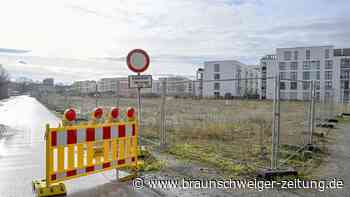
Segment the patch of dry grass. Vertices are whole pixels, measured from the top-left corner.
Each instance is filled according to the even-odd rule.
[[[271,145],[272,105],[272,101],[240,100],[209,100],[177,99],[168,97],[166,100],[166,119],[167,141],[170,147],[169,152],[176,155],[181,158],[194,159],[214,166],[225,171],[235,174],[254,171],[255,167],[266,167],[269,165],[270,149]],[[305,141],[308,104],[303,102],[295,102],[281,101],[281,107],[280,138],[282,144],[303,145]],[[155,141],[159,141],[160,121],[160,98],[144,98],[142,101],[143,106],[142,111],[143,122],[142,135],[147,138]],[[90,98],[79,99],[75,98],[70,101],[71,105],[79,109],[83,107],[82,111],[92,110],[95,105],[94,99]],[[136,99],[131,99],[123,98],[119,100],[119,104],[123,110],[130,106],[137,106]],[[116,98],[105,98],[99,100],[99,104],[107,109],[112,106],[116,106]],[[295,160],[290,165],[297,165],[301,161]],[[316,128],[316,132],[323,132],[322,129]],[[315,138],[319,143],[322,138]]]

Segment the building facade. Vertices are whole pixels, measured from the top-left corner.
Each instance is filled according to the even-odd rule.
[[[261,98],[273,99],[274,89],[274,80],[268,79],[270,77],[275,77],[278,73],[281,79],[280,90],[281,90],[280,95],[281,99],[300,100],[305,100],[310,98],[310,81],[315,81],[316,89],[316,98],[322,100],[332,97],[338,102],[349,101],[349,79],[348,75],[350,74],[350,53],[349,49],[336,49],[332,46],[311,46],[309,47],[281,48],[277,48],[275,57],[272,55],[263,57],[260,61],[260,68],[262,80],[260,88]]]
[[[99,80],[98,80],[97,84],[98,88],[98,91],[102,93],[111,92],[109,93],[114,93],[118,91],[119,82],[123,80],[127,80],[127,78],[103,78]]]
[[[54,79],[52,78],[47,78],[45,79],[44,79],[42,84],[46,86],[50,86],[53,87],[54,85]]]
[[[273,80],[268,77],[271,77],[276,76],[277,70],[275,69],[277,64],[277,59],[276,55],[267,55],[260,59],[260,63],[259,76],[261,79],[260,81],[259,79],[259,86],[258,90],[260,98],[260,99],[264,99],[272,97],[273,93],[273,89],[274,85]]]
[[[76,81],[72,84],[71,89],[71,91],[75,94],[91,94],[97,92],[97,85],[96,81],[92,80],[87,80],[85,81]]]
[[[339,67],[334,69],[336,69],[338,73],[339,71],[340,73],[340,91],[339,96],[340,102],[345,103],[349,103],[350,99],[350,82],[349,84],[350,76],[350,48],[344,48],[342,49],[334,49],[333,59],[334,65],[339,65]]]
[[[248,66],[238,61],[234,60],[227,60],[223,61],[216,61],[204,62],[203,85],[203,97],[233,97],[254,96],[258,95],[258,83],[259,71],[256,66]]]
[[[186,77],[179,76],[176,76],[172,77],[162,77],[158,79],[159,87],[155,93],[160,94],[161,94],[161,86],[163,81],[164,81],[165,79],[167,88],[166,90],[166,94],[169,96],[178,96],[182,97],[191,96],[193,93],[193,81]]]

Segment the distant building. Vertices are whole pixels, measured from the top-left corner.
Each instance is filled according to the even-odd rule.
[[[136,89],[129,89],[128,78],[126,77],[117,77],[113,78],[103,78],[98,81],[98,91],[101,93],[107,93],[117,95],[124,97],[133,97],[137,95]]]
[[[156,93],[159,94],[161,94],[161,87],[162,81],[166,80],[166,84],[167,88],[166,93],[168,96],[189,96],[191,95],[193,91],[192,86],[193,88],[193,81],[188,78],[180,76],[177,76],[173,77],[165,77],[159,78],[159,84],[160,82],[159,88]]]
[[[43,80],[43,85],[48,86],[49,86],[53,87],[54,85],[54,79],[52,78],[47,78]]]
[[[95,93],[97,90],[97,85],[96,81],[91,80],[87,80],[85,81],[76,81],[72,84],[71,88],[71,92],[73,92],[75,94],[88,94]]]
[[[0,63],[0,71],[1,69],[0,76],[0,99],[4,99],[9,97],[9,76],[7,72]]]
[[[98,87],[98,91],[102,93],[110,92],[111,93],[116,93],[118,90],[118,86],[120,81],[122,80],[126,80],[128,79],[124,77],[122,78],[115,77],[117,78],[103,78],[99,80],[98,81],[97,83]]]
[[[280,48],[276,49],[276,55],[265,56],[260,61],[260,68],[262,71],[262,77],[275,77],[278,73],[282,80],[280,84],[281,94],[280,92],[281,99],[303,100],[310,98],[310,87],[305,83],[298,83],[298,81],[309,81],[314,80],[316,83],[316,97],[321,100],[333,97],[338,102],[343,102],[348,103],[350,100],[350,86],[349,82],[350,78],[350,48],[340,49],[336,49],[332,46],[311,46],[309,47]],[[274,85],[273,80],[262,79],[261,91],[264,98],[273,99]],[[265,80],[267,85],[263,85]]]
[[[235,60],[226,60],[222,61],[214,61],[204,62],[203,89],[203,97],[233,97],[254,96],[258,96],[258,80],[259,72],[256,66],[249,66]]]
[[[277,56],[275,55],[267,55],[260,59],[260,68],[259,72],[261,80],[259,80],[259,91],[260,99],[266,99],[269,94],[269,99],[274,92],[273,91],[274,82],[270,82],[274,80],[268,78],[276,75],[276,69],[272,69],[277,67]]]
[[[9,97],[9,90],[8,92],[9,86],[9,82],[5,81],[7,82],[2,82],[0,85],[0,99],[4,99]]]
[[[195,85],[195,96],[198,96],[203,97],[203,86],[204,74],[204,70],[203,68],[199,68],[196,73],[196,79],[197,83],[193,84]]]

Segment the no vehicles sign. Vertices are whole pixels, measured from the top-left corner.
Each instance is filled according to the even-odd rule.
[[[152,88],[152,75],[129,75],[128,78],[129,84],[129,88]]]

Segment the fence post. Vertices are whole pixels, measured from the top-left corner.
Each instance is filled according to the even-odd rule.
[[[160,138],[161,142],[160,145],[160,149],[162,149],[166,148],[166,123],[165,116],[166,116],[165,112],[166,94],[167,87],[166,80],[163,80],[162,83],[162,87],[161,100],[162,98],[161,107],[161,113],[160,130]]]
[[[280,77],[278,74],[275,78],[275,88],[273,104],[273,108],[272,137],[272,147],[271,164],[271,168],[272,170],[276,170],[278,166],[277,167],[278,159],[279,140],[280,136],[279,137],[280,129]]]
[[[195,84],[195,80],[193,80],[192,85],[192,89],[193,99],[196,99],[196,91]]]
[[[312,141],[314,131],[315,123],[315,96],[316,90],[315,92],[316,87],[315,82],[313,79],[311,82],[311,88],[310,92],[311,102],[309,110],[309,134],[308,145],[312,145],[313,143],[313,139]]]
[[[117,80],[117,88],[116,92],[117,100],[116,107],[118,107],[119,109],[120,97],[120,82],[121,81]]]
[[[203,97],[203,91],[204,87],[203,84],[204,86],[203,81],[203,77],[201,77],[200,80],[200,99],[204,98]]]

